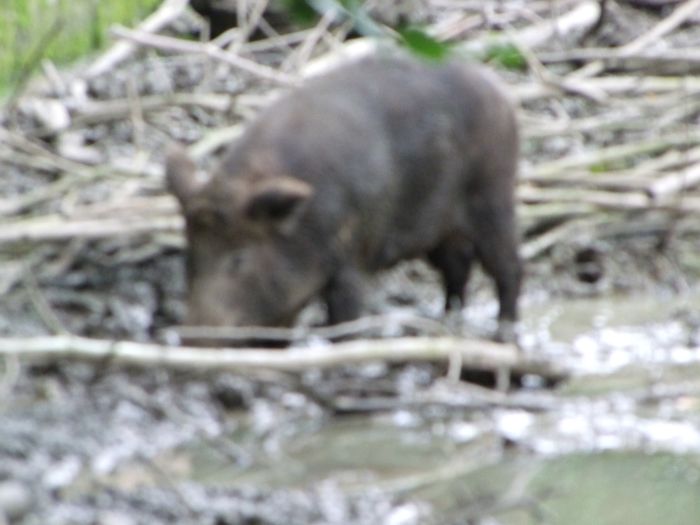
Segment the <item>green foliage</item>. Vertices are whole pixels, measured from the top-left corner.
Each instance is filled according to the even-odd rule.
[[[304,25],[311,25],[318,19],[318,11],[312,6],[308,0],[282,0],[282,4],[285,9],[293,20],[298,23]]]
[[[609,163],[600,162],[602,163],[597,163],[589,165],[589,171],[592,173],[600,174],[601,173],[606,173],[610,171],[611,171],[612,167]]]
[[[527,67],[527,62],[525,58],[517,48],[517,47],[511,44],[496,44],[491,46],[487,49],[484,61],[494,64],[505,69],[514,70],[525,70]]]
[[[451,51],[451,46],[447,43],[438,41],[425,32],[415,27],[410,26],[397,29],[400,37],[400,43],[416,55],[430,60],[441,61],[448,57]]]
[[[323,14],[334,13],[337,20],[351,20],[355,31],[364,36],[395,35],[398,43],[416,55],[426,59],[439,61],[444,59],[452,52],[449,44],[438,41],[416,26],[406,26],[395,28],[395,32],[388,31],[372,18],[359,0],[282,0],[282,4],[294,20],[301,24],[308,25],[315,23]]]
[[[317,22],[322,15],[333,14],[336,20],[351,20],[354,28],[358,33],[365,35],[377,35],[382,33],[379,26],[368,14],[359,0],[281,0],[281,4],[287,11],[292,19],[303,25],[311,25]]]
[[[0,86],[0,91],[11,88],[27,74],[37,69],[42,59],[49,59],[59,64],[65,64],[104,46],[108,41],[106,36],[109,26],[115,23],[132,25],[143,18],[159,4],[161,0],[0,0]]]

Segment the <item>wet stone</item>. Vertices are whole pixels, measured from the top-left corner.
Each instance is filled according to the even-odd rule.
[[[10,520],[18,520],[29,512],[32,502],[32,495],[30,489],[22,483],[8,480],[0,482],[0,523],[3,523],[2,516]]]

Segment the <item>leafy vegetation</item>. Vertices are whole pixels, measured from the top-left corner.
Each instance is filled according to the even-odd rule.
[[[59,64],[65,64],[105,45],[109,26],[115,23],[132,24],[145,16],[159,4],[159,0],[116,0],[112,1],[90,0],[0,0],[0,92],[10,89],[38,68],[42,59],[49,59]]]
[[[331,12],[335,14],[336,18],[351,20],[355,31],[364,36],[393,35],[399,44],[418,56],[426,59],[439,61],[448,57],[451,51],[451,45],[436,39],[419,27],[412,25],[406,25],[395,28],[392,32],[373,19],[359,0],[283,0],[283,5],[293,19],[302,24],[314,24],[323,14]]]
[[[408,26],[398,29],[401,44],[415,54],[427,59],[440,61],[448,57],[452,48],[448,43],[440,42],[419,28],[412,26]]]
[[[527,62],[525,58],[517,48],[517,47],[511,44],[496,44],[491,46],[487,49],[484,61],[505,69],[521,71],[527,69]]]

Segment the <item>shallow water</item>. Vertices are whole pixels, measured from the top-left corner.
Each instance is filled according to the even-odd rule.
[[[574,360],[576,367],[589,372],[600,372],[613,370],[627,365],[656,363],[663,364],[693,362],[700,360],[700,352],[690,347],[695,346],[699,328],[693,324],[692,312],[700,312],[700,295],[697,291],[675,294],[666,291],[656,294],[636,295],[624,295],[526,302],[523,308],[522,344],[528,352],[546,354]]]
[[[221,459],[205,446],[196,445],[188,450],[196,480],[206,483],[291,490],[328,482],[344,493],[359,494],[369,491],[386,491],[430,504],[438,523],[450,523],[457,511],[498,516],[501,523],[539,523],[532,500],[560,517],[545,522],[575,524],[597,517],[595,523],[697,523],[699,499],[689,496],[700,491],[700,350],[693,348],[696,335],[691,313],[700,303],[700,294],[675,296],[671,294],[527,301],[521,332],[525,352],[543,353],[569,362],[579,373],[552,392],[535,387],[510,393],[510,405],[463,408],[424,405],[411,409],[409,403],[386,412],[326,419],[312,424],[302,420],[283,437],[264,442],[246,465],[221,465]],[[470,323],[487,327],[494,305],[467,308]],[[654,511],[630,513],[628,521],[620,521],[618,505],[650,506]],[[238,433],[229,439],[240,444],[246,424],[243,420]],[[405,397],[420,397],[422,387],[415,386]],[[399,523],[415,523],[418,518],[412,515]],[[455,388],[454,399],[464,398],[465,393]],[[669,463],[678,466],[669,475]],[[586,490],[577,485],[580,476]]]
[[[700,485],[700,356],[696,315],[700,294],[665,294],[558,299],[525,296],[520,339],[525,352],[564,361],[576,373],[553,389],[535,377],[523,378],[523,386],[504,393],[442,378],[440,366],[414,363],[393,366],[377,363],[324,372],[310,371],[298,378],[275,374],[251,378],[222,373],[213,377],[156,371],[98,370],[73,363],[55,376],[41,372],[17,389],[17,401],[6,410],[0,430],[0,481],[5,470],[38,487],[44,517],[58,509],[76,523],[97,523],[85,512],[120,504],[129,514],[149,504],[148,523],[172,523],[175,516],[211,516],[237,506],[269,520],[260,523],[289,523],[284,511],[263,514],[270,505],[301,512],[298,523],[316,522],[399,525],[476,523],[649,524],[697,524]],[[463,315],[473,333],[488,333],[493,327],[495,302],[481,289]],[[363,400],[382,399],[382,406],[341,416],[326,409],[315,396],[327,390],[330,395],[345,395]]]

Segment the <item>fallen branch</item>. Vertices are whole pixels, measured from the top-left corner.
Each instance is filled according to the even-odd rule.
[[[629,43],[623,46],[621,50],[622,54],[630,54],[638,52],[656,42],[663,37],[682,25],[687,20],[700,10],[700,0],[688,0],[675,9],[672,13],[657,24],[649,31],[641,35]]]
[[[231,106],[231,96],[212,93],[172,93],[174,94],[142,97],[138,98],[141,109],[146,112],[176,106],[189,107],[194,106],[218,112],[227,112]],[[109,121],[127,118],[133,110],[133,102],[128,99],[117,99],[108,101],[92,102],[78,109],[72,123],[71,128],[81,127]]]
[[[646,190],[648,195],[655,201],[674,196],[688,189],[700,184],[700,164],[696,164],[690,168],[667,174],[650,183]]]
[[[173,215],[160,217],[126,218],[122,217],[97,220],[65,220],[57,216],[47,216],[35,219],[13,222],[5,222],[0,229],[0,243],[52,241],[71,239],[97,239],[115,236],[135,235],[165,231],[180,231],[182,227],[182,217]]]
[[[428,338],[365,339],[341,343],[283,350],[257,349],[224,349],[172,347],[155,344],[104,340],[70,336],[26,338],[0,338],[0,355],[17,357],[22,360],[81,359],[91,361],[109,360],[114,363],[141,366],[193,370],[227,370],[241,372],[256,369],[268,369],[286,371],[303,371],[312,368],[326,368],[381,360],[391,362],[420,361],[446,361],[454,354],[460,355],[464,367],[482,370],[496,370],[507,369],[515,372],[536,374],[555,379],[567,377],[570,373],[565,367],[552,362],[525,357],[516,347],[487,341],[446,337]]]
[[[659,138],[596,149],[576,154],[549,162],[542,163],[534,167],[533,175],[540,177],[545,177],[550,174],[555,175],[576,168],[618,162],[631,157],[655,153],[672,148],[694,146],[700,143],[700,133],[694,132],[679,132],[663,136]]]
[[[641,131],[649,129],[649,122],[653,119],[655,129],[660,130],[671,125],[676,126],[680,123],[692,117],[700,111],[700,102],[691,98],[694,93],[682,93],[682,97],[688,101],[679,100],[679,93],[673,93],[670,100],[663,104],[657,102],[660,97],[654,97],[654,105],[637,104],[632,106],[625,104],[620,109],[615,111],[611,109],[602,114],[590,117],[573,119],[565,117],[538,119],[527,116],[522,118],[523,133],[527,139],[542,139],[582,133],[594,133],[602,131]]]
[[[547,64],[565,62],[575,62],[602,61],[607,69],[626,70],[651,70],[656,74],[681,74],[700,69],[700,49],[666,49],[652,52],[630,53],[622,55],[615,51],[605,48],[582,48],[566,51],[538,53],[537,58],[542,62]]]
[[[103,74],[113,69],[132,55],[136,51],[137,46],[130,42],[121,41],[117,43],[112,47],[89,67],[85,74],[86,78],[94,78]],[[138,27],[141,32],[148,33],[154,33],[159,31],[171,23],[181,15],[189,4],[189,0],[166,0],[159,9],[141,23]]]
[[[142,31],[129,30],[123,27],[115,27],[110,31],[115,35],[140,45],[165,51],[179,53],[201,54],[225,63],[237,69],[244,71],[262,79],[268,80],[285,85],[292,85],[297,83],[297,79],[294,77],[223,50],[213,43],[199,43],[176,38],[150,34]]]
[[[616,75],[598,78],[564,79],[571,83],[575,82],[583,92],[603,90],[608,96],[623,96],[627,97],[635,95],[652,94],[656,95],[667,92],[689,93],[700,91],[700,78],[689,76],[677,76],[673,77],[663,76],[630,76]],[[562,90],[553,85],[539,82],[531,82],[512,86],[512,91],[521,102],[526,102],[548,97],[562,95]]]
[[[648,195],[643,192],[615,192],[599,190],[586,190],[579,188],[538,188],[530,186],[523,186],[517,189],[519,199],[527,203],[559,202],[584,203],[598,206],[605,209],[624,210],[645,209],[650,207],[654,204]]]
[[[598,225],[602,223],[604,219],[598,216],[593,217],[585,217],[572,219],[552,229],[523,244],[520,249],[521,257],[526,260],[533,259],[546,251],[556,244],[560,243],[564,243],[573,239],[581,239],[586,235],[592,236]]]
[[[469,41],[458,47],[459,51],[471,54],[484,55],[491,47],[507,45],[514,42],[527,48],[533,49],[548,42],[559,34],[566,34],[577,31],[584,32],[594,24],[599,17],[600,7],[597,1],[585,1],[578,4],[574,8],[555,19],[542,21],[519,31],[514,31],[509,34],[494,35],[490,33],[484,38]]]
[[[657,24],[650,30],[636,38],[627,44],[617,49],[618,55],[622,57],[638,53],[643,49],[648,47],[655,42],[681,25],[689,18],[700,9],[700,0],[688,0],[677,8],[668,16]],[[569,75],[569,78],[579,78],[595,76],[605,70],[605,63],[602,61],[595,61],[575,71]]]

